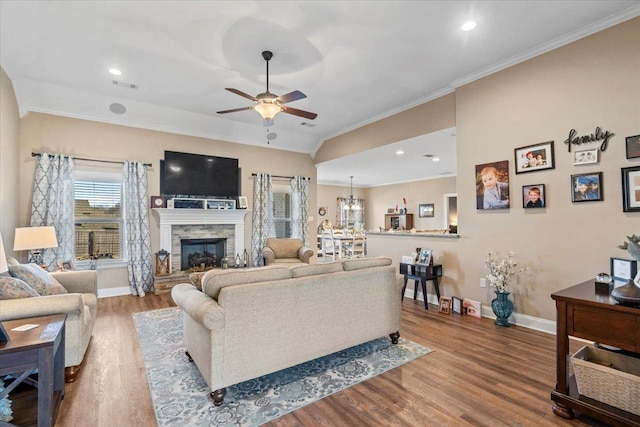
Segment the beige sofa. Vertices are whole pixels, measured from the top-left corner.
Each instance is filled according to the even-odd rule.
[[[235,384],[308,361],[387,335],[397,344],[401,320],[401,299],[395,269],[388,258],[372,258],[291,267],[279,266],[260,267],[237,270],[211,270],[202,279],[202,292],[192,285],[185,283],[176,285],[172,290],[172,297],[184,313],[184,341],[189,357],[193,360],[212,390],[211,395],[216,406],[222,404],[227,386]]]
[[[66,314],[65,329],[65,378],[67,383],[75,381],[91,337],[97,314],[97,271],[86,271],[71,271],[50,273],[69,293],[57,295],[37,296],[27,298],[0,300],[0,321],[57,314]]]
[[[263,249],[264,266],[267,266],[273,264],[297,264],[304,263],[309,264],[309,260],[314,254],[313,250],[304,246],[302,239],[292,239],[268,238]]]

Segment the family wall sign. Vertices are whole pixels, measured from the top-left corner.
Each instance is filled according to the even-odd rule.
[[[601,127],[596,127],[595,132],[589,135],[577,136],[577,131],[574,129],[570,129],[568,138],[564,142],[567,146],[569,152],[571,152],[571,146],[592,143],[602,141],[600,146],[600,150],[604,152],[608,145],[610,138],[615,135],[613,132],[607,131],[602,131]]]

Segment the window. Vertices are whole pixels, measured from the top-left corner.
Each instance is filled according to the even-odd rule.
[[[123,238],[122,199],[122,189],[121,174],[115,173],[76,171],[75,189],[75,259],[79,261],[88,260],[114,259],[118,260],[122,259]]]
[[[280,188],[274,185],[273,198],[273,214],[275,233],[277,238],[291,238],[291,195],[289,191],[286,187]]]

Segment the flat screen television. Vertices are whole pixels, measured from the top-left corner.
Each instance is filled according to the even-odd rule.
[[[162,182],[162,193],[169,196],[178,197],[184,196],[210,198],[237,198],[240,193],[238,159],[178,152],[165,151],[165,155]]]

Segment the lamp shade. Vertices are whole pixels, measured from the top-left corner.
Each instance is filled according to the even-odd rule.
[[[8,266],[7,264],[5,252],[2,239],[2,237],[0,234],[0,273],[2,273],[8,271]]]
[[[15,232],[14,251],[40,249],[58,247],[58,242],[56,236],[54,226],[42,226],[40,227],[30,227],[16,228]]]

